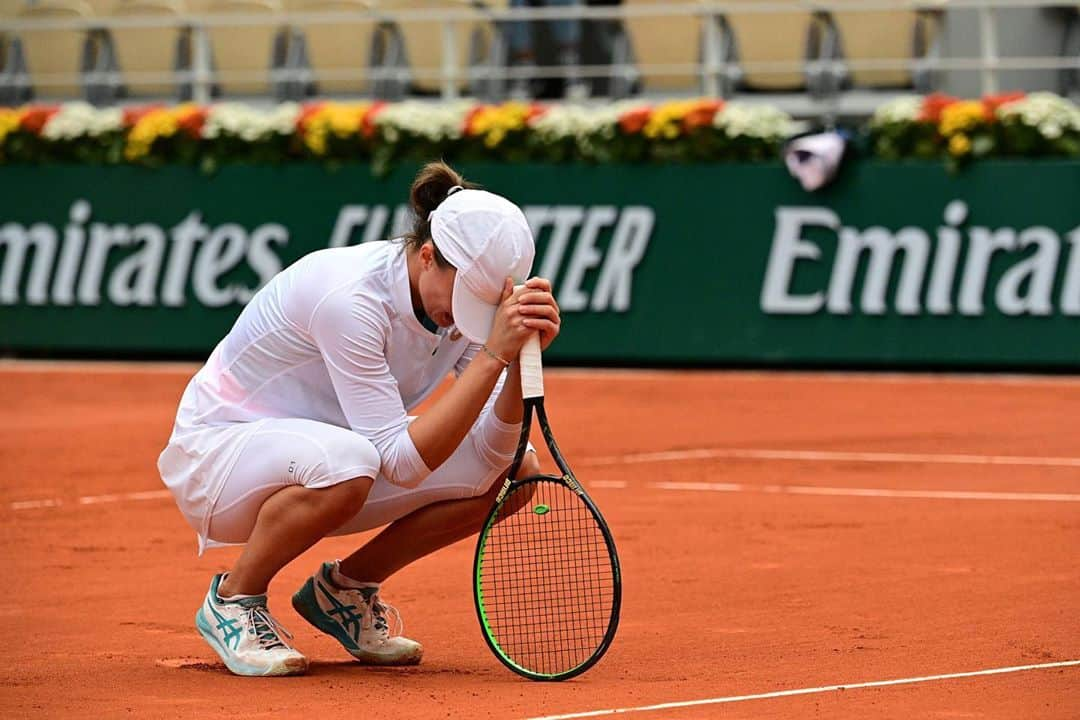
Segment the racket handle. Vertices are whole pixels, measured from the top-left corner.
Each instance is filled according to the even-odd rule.
[[[534,333],[525,343],[521,349],[519,357],[523,395],[523,399],[535,398],[544,396],[543,376],[540,340],[539,333]]]

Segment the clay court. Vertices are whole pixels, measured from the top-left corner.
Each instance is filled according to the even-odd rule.
[[[308,677],[254,680],[232,676],[193,629],[193,616],[211,573],[229,567],[235,548],[196,556],[196,540],[156,476],[155,459],[169,433],[178,397],[196,366],[9,362],[0,366],[2,479],[0,501],[8,594],[0,600],[0,626],[10,652],[0,675],[0,717],[21,717],[472,718],[606,717],[621,707],[639,718],[1080,718],[1080,378],[575,371],[559,369],[548,374],[548,408],[559,444],[609,520],[621,553],[625,595],[619,633],[608,655],[591,672],[563,684],[530,683],[508,672],[488,651],[477,626],[469,583],[473,546],[469,540],[411,566],[386,584],[385,596],[405,614],[409,633],[427,646],[422,666],[379,671],[354,665],[337,644],[296,617],[287,598],[321,560],[347,554],[361,537],[327,539],[283,571],[270,588],[270,606],[313,663]]]

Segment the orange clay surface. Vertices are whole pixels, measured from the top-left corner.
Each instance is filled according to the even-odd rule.
[[[407,631],[427,647],[422,666],[404,669],[364,669],[295,615],[288,597],[321,560],[345,555],[366,536],[327,539],[287,567],[270,586],[270,606],[313,663],[306,678],[248,679],[231,676],[193,629],[193,616],[213,572],[228,568],[237,549],[216,550],[197,558],[195,538],[162,488],[154,463],[171,427],[175,405],[194,366],[5,363],[0,366],[0,519],[5,591],[0,598],[0,626],[6,651],[0,674],[0,717],[357,719],[522,718],[1067,661],[1080,659],[1080,503],[1062,500],[962,499],[797,494],[764,490],[769,486],[1044,493],[1076,497],[1080,483],[1080,379],[1043,379],[838,376],[802,374],[552,371],[547,378],[549,415],[565,453],[609,520],[622,556],[625,598],[620,631],[608,655],[586,675],[562,684],[530,683],[508,672],[491,656],[480,635],[471,597],[472,541],[465,541],[412,565],[387,583],[383,593],[407,618]],[[634,718],[1080,718],[1080,666],[1066,666],[1013,673],[639,712]],[[931,458],[903,460],[685,458],[620,464],[627,454],[720,448],[905,454]],[[941,462],[942,455],[1072,458],[1056,464],[981,465],[975,458]],[[738,483],[736,491],[662,489],[657,483]]]

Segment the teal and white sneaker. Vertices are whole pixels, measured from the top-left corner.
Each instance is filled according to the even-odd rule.
[[[316,628],[338,640],[350,654],[362,664],[386,666],[414,665],[420,662],[423,650],[420,643],[401,636],[404,626],[397,610],[378,598],[379,584],[369,583],[358,589],[340,587],[333,582],[331,572],[337,563],[327,562],[293,595],[292,604],[296,611]],[[393,635],[387,615],[394,617],[395,626]]]
[[[266,595],[253,596],[234,601],[222,601],[218,595],[218,588],[224,575],[219,573],[213,577],[209,590],[196,616],[196,626],[199,632],[233,673],[244,676],[273,676],[303,674],[307,669],[308,661],[302,654],[290,646],[281,636],[292,637],[268,612]]]

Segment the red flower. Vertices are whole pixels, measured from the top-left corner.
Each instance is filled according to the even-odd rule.
[[[122,120],[124,127],[132,127],[145,116],[151,112],[164,108],[165,106],[161,104],[152,104],[143,106],[124,108],[123,113]]]
[[[525,120],[527,124],[531,125],[533,121],[547,113],[548,109],[543,105],[534,102],[530,104],[527,111]]]
[[[312,117],[322,109],[325,103],[321,102],[304,104],[296,122],[296,130],[301,133],[305,133]]]
[[[992,116],[1000,106],[1010,102],[1021,100],[1026,97],[1026,93],[1019,91],[1014,91],[984,96],[982,101],[988,112]]]
[[[386,101],[377,101],[369,108],[362,119],[361,128],[362,135],[366,138],[370,138],[374,136],[376,131],[376,126],[374,121],[378,114],[382,112],[388,104]]]
[[[36,106],[28,109],[21,118],[20,125],[22,129],[33,133],[36,135],[40,135],[44,126],[52,116],[56,114],[59,110],[59,106]]]
[[[715,100],[703,100],[693,109],[684,116],[683,121],[684,131],[689,132],[698,128],[711,126],[716,113],[722,108],[724,102]]]
[[[936,124],[940,121],[942,109],[959,101],[957,98],[940,93],[934,93],[924,98],[921,112],[919,116],[919,120],[925,122],[930,122]]]
[[[636,108],[625,113],[619,117],[618,122],[620,129],[626,134],[633,134],[640,133],[651,115],[652,109],[648,107]]]
[[[207,109],[200,107],[196,107],[181,115],[177,120],[178,129],[192,138],[197,139],[201,136],[201,132],[206,120],[207,114]]]
[[[487,110],[489,109],[489,105],[479,104],[470,109],[466,115],[463,122],[463,133],[467,136],[472,136],[475,134],[474,129],[474,122],[476,117]]]

